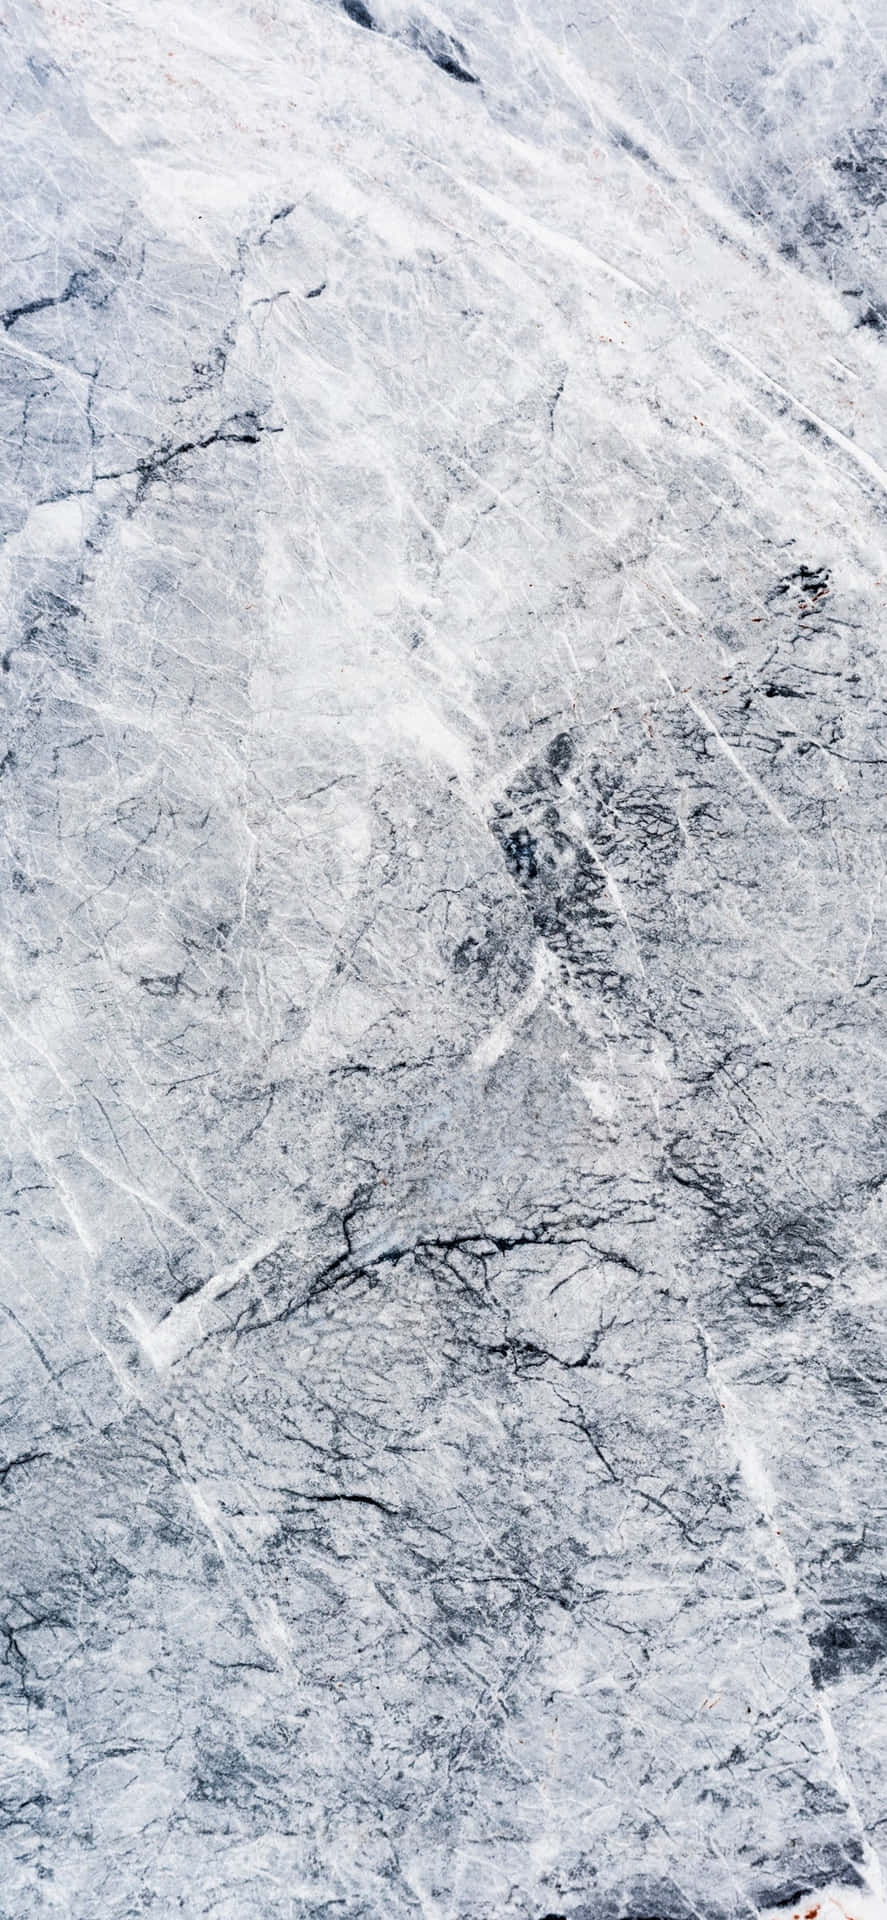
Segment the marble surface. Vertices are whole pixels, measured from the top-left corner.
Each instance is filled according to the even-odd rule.
[[[15,0],[3,10],[2,609],[4,1263],[0,1300],[0,1912],[4,1920],[733,1920],[766,1914],[869,1920],[887,1915],[887,1649],[884,1216],[887,1197],[887,808],[884,11],[871,0],[675,7],[672,0],[454,0],[449,13],[405,0]]]

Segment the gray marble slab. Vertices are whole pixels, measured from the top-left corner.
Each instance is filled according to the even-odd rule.
[[[0,1917],[11,1920],[721,1920],[883,1920],[887,1804],[886,1196],[887,1192],[887,590],[885,13],[871,0],[753,6],[454,0],[451,12],[402,0],[12,0],[0,24],[2,72],[2,1062],[5,1162],[0,1330]]]

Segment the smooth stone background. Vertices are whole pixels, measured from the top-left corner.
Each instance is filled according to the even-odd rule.
[[[190,1915],[205,1920],[730,1920],[771,1911],[882,1920],[887,1748],[884,1456],[885,924],[885,82],[873,6],[753,9],[460,4],[455,13],[327,0],[11,6],[3,19],[2,574],[3,1074],[10,1189],[3,1211],[0,1695],[4,1920]]]

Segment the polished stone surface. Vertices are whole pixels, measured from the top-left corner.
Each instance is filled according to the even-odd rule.
[[[4,1262],[0,1296],[0,1741],[3,1920],[552,1920],[735,1920],[767,1913],[883,1920],[887,1779],[884,1214],[887,1195],[886,157],[882,11],[870,0],[753,7],[456,0],[449,14],[395,0],[12,1],[3,22],[2,609]]]

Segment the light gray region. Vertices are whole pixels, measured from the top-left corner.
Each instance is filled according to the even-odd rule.
[[[6,1158],[0,1322],[0,1916],[6,1920],[736,1920],[769,1912],[883,1920],[887,1798],[884,1193],[887,1188],[887,794],[884,75],[874,6],[753,10],[459,5],[451,12],[313,0],[35,8],[15,2],[0,31],[2,172],[2,1060]]]

